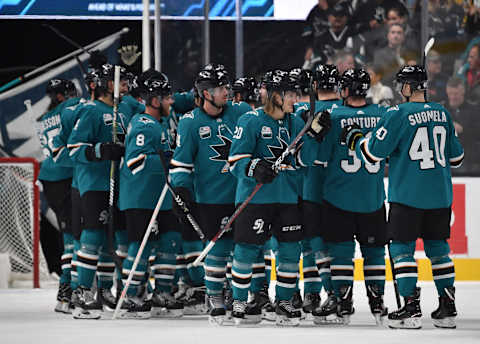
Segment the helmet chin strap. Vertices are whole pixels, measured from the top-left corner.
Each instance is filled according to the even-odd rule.
[[[215,103],[213,94],[207,90],[207,92],[211,95],[212,99],[212,100],[207,99],[202,93],[203,97],[201,98],[205,101],[209,102],[212,106],[219,110],[223,109],[224,106],[223,105],[221,106]],[[203,94],[203,91],[202,92]]]
[[[283,111],[284,99],[284,92],[280,95],[282,100],[282,103],[281,104],[277,102],[275,98],[273,96],[273,92],[272,92],[269,97],[270,98],[273,105],[279,108]]]

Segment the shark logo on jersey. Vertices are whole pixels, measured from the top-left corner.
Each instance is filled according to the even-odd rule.
[[[103,116],[104,124],[108,126],[113,124],[113,118],[112,114],[108,113],[104,113]]]
[[[288,145],[282,138],[278,136],[277,138],[280,144],[279,146],[271,145],[266,145],[269,150],[271,154],[271,156],[267,157],[264,159],[274,164],[277,160],[282,154],[286,149]]]
[[[154,121],[145,117],[141,117],[139,120],[139,122],[143,123],[144,124],[155,123]]]
[[[227,137],[223,135],[220,134],[216,136],[223,142],[220,144],[210,145],[210,149],[211,147],[217,154],[217,155],[209,158],[210,160],[217,161],[221,161],[226,163],[220,172],[225,173],[229,172],[229,168],[230,166],[228,162],[228,158],[230,149],[232,142],[232,140]]]

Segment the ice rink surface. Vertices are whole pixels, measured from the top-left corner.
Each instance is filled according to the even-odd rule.
[[[375,322],[369,311],[363,282],[356,282],[354,290],[354,303],[356,311],[349,326],[316,326],[310,321],[305,321],[297,328],[278,328],[274,324],[264,321],[255,328],[237,328],[232,325],[220,327],[214,327],[209,324],[206,316],[186,317],[180,319],[122,320],[111,320],[111,313],[100,320],[75,320],[71,316],[54,313],[56,289],[51,288],[35,290],[31,289],[0,289],[0,344],[44,344],[69,343],[88,344],[92,343],[113,344],[127,343],[132,344],[194,344],[198,343],[219,344],[250,344],[254,343],[271,344],[287,343],[292,344],[332,344],[349,343],[387,344],[396,343],[406,344],[419,343],[425,344],[450,343],[473,343],[480,344],[480,282],[457,282],[456,304],[459,315],[457,319],[457,330],[436,329],[430,321],[430,313],[437,307],[438,301],[433,282],[426,282],[418,284],[422,287],[421,303],[423,316],[423,328],[419,330],[394,330],[375,326]],[[392,283],[387,283],[385,301],[390,309],[396,309]]]

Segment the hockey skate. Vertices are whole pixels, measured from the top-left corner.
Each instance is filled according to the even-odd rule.
[[[206,299],[205,289],[204,285],[199,287],[191,287],[186,290],[184,295],[179,301],[183,302],[184,306],[184,315],[203,315],[207,314],[208,310],[206,306],[205,297]]]
[[[177,318],[182,316],[183,314],[184,307],[183,303],[175,299],[174,296],[169,293],[160,291],[154,291],[151,300],[152,304],[151,315],[154,318]]]
[[[308,293],[306,294],[305,294],[303,303],[302,308],[304,315],[305,313],[305,318],[308,318],[309,320],[313,320],[312,311],[318,308],[320,304],[320,297],[319,293]]]
[[[73,306],[71,302],[72,292],[72,290],[69,283],[63,283],[59,285],[59,289],[57,295],[57,303],[54,309],[56,313],[57,312],[68,314],[71,314]]]
[[[223,324],[226,319],[226,310],[224,302],[224,297],[222,293],[218,295],[207,295],[207,300],[209,312],[209,323],[212,325],[219,326],[223,325]]]
[[[75,291],[75,297],[71,297],[75,300],[73,314],[73,318],[78,319],[100,319],[102,314],[102,305],[95,299],[93,294],[91,290],[87,288],[82,287],[78,287]]]
[[[422,315],[420,305],[420,289],[421,288],[417,287],[414,292],[415,293],[411,296],[403,298],[405,303],[403,307],[398,310],[388,314],[388,326],[395,329],[399,328],[406,329],[419,329],[422,327],[421,318]]]
[[[262,319],[273,322],[276,321],[275,305],[270,301],[269,302],[265,304],[265,305],[262,309]]]
[[[277,302],[276,309],[275,308],[276,316],[276,326],[297,326],[300,324],[301,312],[293,306],[291,300],[282,300]]]
[[[117,299],[113,294],[110,289],[106,288],[98,288],[97,291],[97,300],[103,307],[103,311],[107,312],[112,312],[115,310],[117,303]]]
[[[127,296],[124,301],[120,310],[119,314],[119,318],[124,319],[149,319],[151,316],[151,310],[152,304],[150,300],[145,300],[137,296]]]
[[[435,327],[442,328],[448,328],[452,329],[456,328],[455,318],[457,315],[455,304],[455,287],[451,286],[452,287],[445,288],[445,296],[439,296],[439,307],[433,312],[431,314],[432,321]]]
[[[353,291],[352,286],[341,286],[340,289],[340,296],[338,299],[338,316],[341,318],[344,325],[348,325],[350,322],[350,318],[353,313],[354,315],[354,310],[352,296]]]
[[[369,300],[369,304],[371,312],[375,319],[377,325],[384,326],[386,317],[388,314],[388,308],[386,308],[383,301],[383,297],[380,293],[379,289],[377,285],[368,285],[367,288],[367,295]]]
[[[232,317],[236,326],[239,326],[247,324],[245,317],[247,302],[245,301],[234,300],[233,303],[232,313]]]
[[[317,308],[312,311],[313,320],[314,324],[318,325],[335,324],[342,324],[344,320],[337,315],[338,310],[338,304],[337,299],[332,290],[328,294],[328,298]]]

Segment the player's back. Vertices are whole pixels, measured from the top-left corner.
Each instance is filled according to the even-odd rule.
[[[408,102],[389,109],[387,120],[376,132],[376,136],[379,148],[383,146],[393,149],[389,157],[389,201],[401,203],[418,208],[429,209],[449,207],[452,201],[452,188],[450,162],[463,157],[463,150],[456,136],[452,121],[449,113],[443,106],[437,103]]]
[[[327,163],[323,195],[324,200],[341,209],[354,212],[372,212],[378,210],[383,204],[385,197],[383,181],[384,171],[384,162],[366,163],[359,159],[354,151],[350,151],[347,146],[340,143],[340,135],[344,127],[355,123],[359,125],[364,135],[372,131],[384,115],[386,109],[374,104],[358,107],[341,106],[332,110],[331,116],[332,120],[332,128],[320,145],[320,160]]]

